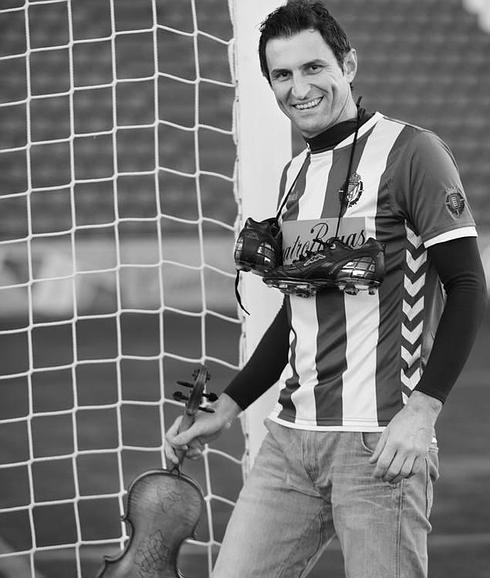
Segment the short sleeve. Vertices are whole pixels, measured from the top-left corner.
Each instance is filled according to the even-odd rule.
[[[411,127],[408,129],[417,131],[409,141],[401,159],[394,185],[403,212],[413,228],[420,236],[426,247],[453,239],[477,235],[475,225],[455,160],[449,148],[438,136],[431,132]]]

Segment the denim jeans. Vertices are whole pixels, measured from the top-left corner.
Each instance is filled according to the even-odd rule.
[[[432,504],[432,485],[438,476],[437,446],[433,445],[425,461],[425,470],[395,484],[373,478],[374,465],[367,462],[381,434],[353,432],[318,432],[288,428],[267,419],[268,432],[232,514],[213,574],[213,578],[297,578],[307,576],[330,540],[337,535],[343,553],[347,578],[427,578],[427,536],[432,528],[428,520]]]

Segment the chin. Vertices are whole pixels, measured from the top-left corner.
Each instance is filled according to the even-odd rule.
[[[325,130],[330,127],[330,122],[326,121],[326,118],[324,114],[320,114],[318,118],[312,119],[306,123],[303,118],[303,122],[299,121],[294,123],[297,128],[305,138],[311,138],[319,134]]]
[[[296,125],[298,129],[305,138],[312,138],[316,136],[321,133],[328,128],[329,125],[326,122],[321,124],[311,125],[307,126],[303,125]]]

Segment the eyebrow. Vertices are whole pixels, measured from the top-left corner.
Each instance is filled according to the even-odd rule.
[[[320,64],[324,65],[328,64],[328,62],[321,58],[317,58],[303,64],[302,67],[306,67],[315,64]]]

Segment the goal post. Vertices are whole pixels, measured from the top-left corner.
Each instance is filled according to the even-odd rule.
[[[291,125],[278,107],[266,79],[261,74],[258,56],[259,25],[269,13],[284,2],[276,0],[234,0],[234,26],[237,85],[237,132],[238,192],[242,221],[251,215],[257,221],[275,215],[282,169],[291,156]],[[246,274],[242,276],[242,295],[250,316],[244,315],[244,339],[243,362],[251,355],[265,330],[273,319],[282,301],[279,293],[266,287],[257,276]],[[244,412],[245,425],[248,436],[250,461],[252,462],[259,448],[265,432],[263,421],[272,408],[277,396],[276,388],[272,388]]]

